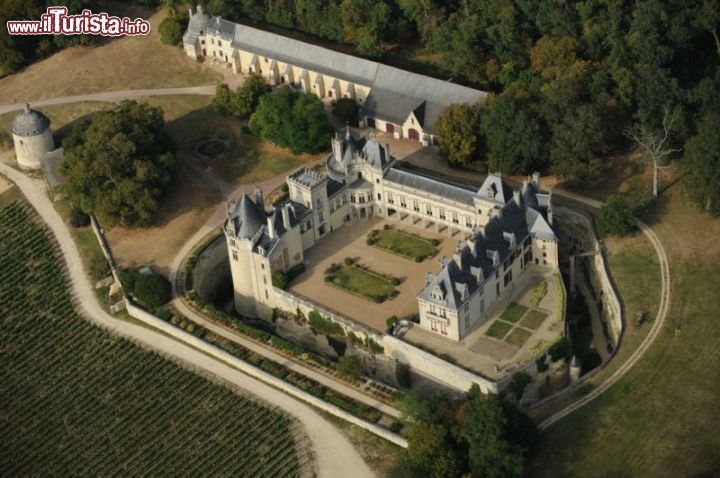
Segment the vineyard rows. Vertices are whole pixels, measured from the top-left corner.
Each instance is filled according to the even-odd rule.
[[[279,412],[226,389],[88,323],[75,313],[56,249],[27,206],[17,202],[0,211],[0,385],[0,430],[2,474],[7,476],[54,475],[150,476],[157,475],[180,476],[215,475],[288,477],[306,475],[312,460],[300,445],[304,439],[296,424]]]

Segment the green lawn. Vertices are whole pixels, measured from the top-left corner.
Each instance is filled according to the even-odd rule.
[[[502,340],[505,336],[511,329],[512,325],[502,321],[496,319],[492,325],[488,329],[485,334],[486,336]]]
[[[412,233],[392,228],[384,229],[374,230],[369,234],[368,239],[373,241],[373,245],[382,249],[385,249],[412,260],[419,262],[427,258],[435,256],[438,252],[437,243]]]
[[[154,476],[302,476],[303,460],[297,446],[302,436],[288,416],[204,378],[84,320],[74,310],[56,248],[42,228],[36,225],[31,207],[16,203],[0,211],[0,370],[2,412],[0,416],[0,461],[3,465],[3,475],[12,476]]]
[[[375,273],[360,268],[354,265],[346,265],[342,264],[339,268],[332,272],[326,271],[326,279],[329,278],[331,283],[341,288],[356,294],[360,295],[376,302],[382,302],[397,295],[397,291],[389,279]]]
[[[522,347],[522,346],[532,334],[524,329],[519,328],[515,328],[505,339],[506,342],[510,344],[518,347]]]
[[[535,330],[539,328],[548,316],[544,313],[536,310],[531,310],[522,320],[520,323],[524,327]]]
[[[546,477],[564,476],[579,477],[621,476],[644,477],[686,477],[715,476],[720,466],[720,433],[716,430],[720,419],[720,350],[718,346],[720,299],[720,223],[688,205],[679,185],[663,192],[660,207],[649,220],[665,247],[670,263],[672,301],[669,315],[659,335],[644,357],[616,384],[598,398],[549,428],[532,464],[531,476]],[[618,285],[629,314],[637,310],[651,310],[654,317],[659,279],[657,269],[646,240],[641,237],[612,241],[611,263],[613,276]],[[637,331],[629,319],[629,336],[620,353],[628,354],[623,348],[636,346],[638,340],[652,325],[646,323]],[[598,379],[608,378],[604,369]]]
[[[522,305],[518,304],[512,303],[507,308],[501,315],[502,319],[508,322],[515,323],[524,315],[528,308]]]

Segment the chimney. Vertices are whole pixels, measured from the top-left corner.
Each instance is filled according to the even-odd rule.
[[[275,214],[273,214],[267,217],[267,228],[268,234],[270,238],[275,238],[276,236],[274,221]]]
[[[386,160],[387,161],[389,162],[391,158],[390,151],[390,147],[389,143],[384,143],[384,147]]]
[[[290,230],[290,222],[289,205],[284,205],[281,210],[282,214],[283,224],[286,230]]]
[[[199,3],[196,7],[198,14],[202,14],[204,13],[203,8],[204,7],[200,4]]]
[[[264,198],[262,188],[256,185],[255,190],[255,201],[256,205],[257,205],[264,209]]]
[[[513,190],[513,199],[515,203],[519,206],[521,206],[520,199],[520,191],[518,190]]]
[[[540,173],[538,172],[534,172],[532,175],[532,180],[534,184],[538,191],[540,190]]]
[[[193,10],[191,6],[189,9],[189,17],[191,18],[193,15]]]

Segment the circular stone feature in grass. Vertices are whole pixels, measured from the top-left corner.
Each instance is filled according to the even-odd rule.
[[[229,141],[221,138],[209,138],[198,143],[195,148],[195,153],[198,155],[209,159],[217,157],[226,152],[229,148]]]

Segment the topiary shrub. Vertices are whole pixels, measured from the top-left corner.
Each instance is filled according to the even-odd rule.
[[[171,295],[171,284],[165,277],[156,274],[146,275],[140,274],[136,279],[133,293],[138,302],[145,307],[152,310],[168,302]]]

